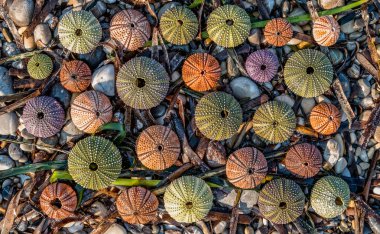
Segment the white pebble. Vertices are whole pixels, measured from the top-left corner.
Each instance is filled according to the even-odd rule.
[[[380,195],[380,187],[376,187],[373,189],[373,193],[377,195]]]

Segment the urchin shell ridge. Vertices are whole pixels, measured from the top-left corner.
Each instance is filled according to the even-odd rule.
[[[72,60],[74,61],[65,61],[62,66],[62,68],[60,72],[60,81],[63,87],[68,90],[72,92],[81,92],[87,89],[88,87],[91,83],[91,70],[87,64],[81,61],[77,60]]]
[[[269,82],[276,74],[279,66],[279,62],[277,56],[270,51],[268,50],[258,50],[249,55],[249,56],[246,61],[245,66],[245,67],[250,78],[258,82]]]
[[[42,54],[34,54],[28,62],[27,66],[27,70],[30,76],[35,79],[44,79],[46,78],[52,73],[53,69],[53,63],[51,59],[48,55]]]
[[[284,162],[285,166],[290,172],[298,177],[305,178],[310,178],[314,176],[318,173],[322,166],[322,156],[320,152],[317,147],[308,143],[303,143],[292,146],[287,153]]]

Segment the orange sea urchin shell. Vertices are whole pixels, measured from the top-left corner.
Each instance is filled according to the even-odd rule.
[[[71,108],[71,117],[74,124],[77,128],[87,133],[95,133],[98,128],[102,125],[111,121],[112,117],[112,106],[110,101],[107,96],[100,92],[96,91],[86,91],[75,98]]]
[[[316,19],[313,24],[313,28],[312,31],[314,40],[320,45],[325,46],[330,46],[334,45],[337,41],[339,37],[340,31],[340,27],[337,21],[331,16],[324,16]]]
[[[118,197],[116,201],[116,206],[119,213],[122,219],[126,222],[133,224],[145,224],[155,220],[159,203],[157,197],[148,190],[144,188],[140,187],[132,187],[122,192]]]
[[[61,183],[55,183],[47,186],[43,191],[40,197],[40,205],[43,212],[49,217],[53,219],[63,219],[68,217],[75,211],[77,204],[77,197],[75,191],[68,185]]]
[[[158,125],[153,125],[143,131],[138,138],[136,144],[136,153],[138,158],[144,166],[150,169],[155,170],[163,170],[173,165],[177,160],[180,153],[180,145],[178,136],[173,132],[170,128]]]
[[[341,115],[337,107],[336,108],[333,104],[327,103],[321,103],[319,104],[313,108],[310,114],[310,123],[313,129],[319,133],[325,135],[330,135],[336,132],[338,129],[340,125],[341,119]]]
[[[226,174],[229,181],[230,182],[237,187],[244,189],[251,189],[255,187],[260,184],[265,177],[268,169],[266,160],[262,152],[252,147],[246,147],[235,151],[229,157],[227,161],[226,168]]]
[[[266,25],[264,29],[264,36],[267,42],[272,45],[279,47],[286,45],[292,38],[293,36],[293,31],[292,27],[290,23],[284,19],[280,18],[277,18],[270,20]]]
[[[91,71],[88,65],[85,63],[81,61],[77,60],[73,60],[73,61],[64,62],[62,68],[60,72],[60,81],[63,87],[68,90],[72,92],[81,92],[87,89],[87,88],[91,83]]]
[[[284,163],[287,169],[293,174],[299,177],[306,178],[310,178],[314,176],[318,173],[322,166],[322,156],[320,152],[317,147],[308,143],[302,143],[291,147],[287,153],[285,158]]]
[[[182,73],[183,79],[187,86],[196,91],[207,91],[216,87],[216,86],[221,74],[221,69],[219,64],[217,60],[213,56],[206,53],[197,53],[188,57],[184,63],[182,69]]]

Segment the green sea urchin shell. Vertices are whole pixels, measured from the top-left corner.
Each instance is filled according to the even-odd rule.
[[[221,46],[229,48],[238,46],[244,42],[248,38],[251,27],[250,22],[250,18],[245,10],[235,5],[225,5],[219,7],[211,13],[208,19],[207,24],[207,31],[210,38],[217,44]]]
[[[203,135],[210,139],[215,140],[222,140],[227,139],[233,136],[238,130],[242,121],[242,110],[239,104],[234,97],[229,94],[222,92],[214,92],[206,95],[201,98],[198,103],[195,110],[195,121],[196,125]]]
[[[257,110],[252,120],[254,130],[256,134],[265,140],[270,143],[280,143],[286,141],[293,133],[296,127],[296,118],[292,108],[288,105],[282,102],[274,101],[270,101],[260,106]]]
[[[28,62],[27,66],[27,70],[30,76],[35,79],[44,79],[48,77],[51,73],[53,69],[53,63],[50,57],[44,54],[34,54]]]
[[[183,6],[177,6],[167,10],[161,17],[160,22],[160,29],[163,36],[167,41],[173,44],[180,45],[188,44],[189,42],[195,38],[198,31],[198,21],[196,15],[189,9]]]
[[[145,57],[137,57],[132,59],[122,66],[117,76],[116,86],[118,94],[125,104],[137,109],[149,109],[158,105],[164,100],[169,88],[169,77],[163,66],[155,60]]]
[[[350,197],[350,190],[348,184],[342,179],[338,177],[332,176],[325,176],[316,182],[311,192],[311,205],[315,212],[321,216],[325,218],[333,218],[343,213],[346,209],[349,203]]]
[[[329,89],[331,83],[333,79],[333,68],[331,63],[326,55],[319,51],[311,49],[305,49],[294,53],[288,60],[285,65],[284,72],[284,76],[285,82],[289,89],[296,94],[302,97],[310,98],[318,96],[322,94]]]
[[[101,39],[102,35],[102,29],[99,22],[93,14],[89,12],[81,10],[82,11],[70,11],[64,15],[59,23],[58,28],[58,32],[59,38],[63,46],[67,49],[75,53],[83,54],[91,52],[98,44]]]
[[[99,190],[108,186],[117,179],[121,171],[121,156],[119,151],[115,145],[110,141],[102,137],[96,136],[90,136],[78,142],[71,150],[68,157],[68,171],[75,181],[80,185],[88,189]]]
[[[166,210],[172,218],[179,222],[192,223],[200,220],[206,216],[210,210],[212,206],[213,201],[213,197],[212,192],[209,186],[203,180],[193,176],[183,176],[178,179],[174,180],[166,189],[164,196],[164,204]]]
[[[260,211],[264,217],[274,223],[279,224],[284,224],[289,223],[295,220],[302,214],[305,203],[305,196],[302,191],[299,185],[293,181],[288,179],[280,178],[271,181],[263,187],[259,195],[258,204]]]

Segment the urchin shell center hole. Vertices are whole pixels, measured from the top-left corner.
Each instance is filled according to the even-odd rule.
[[[134,22],[133,24],[132,22],[130,25],[131,28],[134,28],[135,26]]]
[[[178,25],[182,26],[184,22],[181,20],[177,20]]]
[[[164,149],[163,145],[158,145],[157,148],[158,151],[162,151]]]
[[[329,116],[328,118],[330,121],[334,120],[334,117],[333,116]]]
[[[96,117],[99,117],[100,116],[100,112],[98,111],[95,112]]]
[[[62,205],[61,201],[57,198],[53,200],[53,202],[52,200],[50,204],[54,207],[58,208],[59,210],[62,206]]]
[[[193,203],[192,202],[188,202],[185,204],[188,209],[191,209],[193,207]]]
[[[134,211],[133,214],[135,216],[137,216],[139,214],[138,211]]]
[[[226,19],[226,24],[230,26],[231,26],[235,23],[234,22],[232,19],[228,19],[227,21]]]
[[[281,32],[276,32],[276,35],[279,36],[281,35]]]
[[[279,208],[282,209],[286,209],[287,207],[287,206],[286,202],[280,202],[279,204]]]
[[[276,121],[275,120],[272,124],[273,127],[277,127],[278,126],[278,122]]]
[[[202,76],[206,74],[206,71],[204,70],[202,70],[200,74],[202,75]]]
[[[76,80],[77,79],[77,75],[76,74],[72,74],[71,77],[71,79]]]
[[[44,113],[42,112],[38,112],[37,115],[38,120],[39,119],[43,119],[44,117]]]
[[[34,64],[36,65],[34,66],[39,67],[40,64],[38,62]]]
[[[98,169],[98,165],[95,163],[90,163],[89,165],[89,169],[92,171],[96,171]]]
[[[145,80],[142,78],[137,78],[136,81],[136,86],[139,88],[143,88],[145,85]]]
[[[222,118],[227,118],[229,114],[230,113],[226,110],[223,110],[223,112],[222,110],[220,114]]]
[[[336,205],[338,206],[342,206],[343,204],[343,202],[341,198],[340,197],[336,197],[335,202]]]
[[[309,166],[309,163],[308,162],[304,162],[303,165],[305,166]]]
[[[262,70],[266,70],[266,64],[265,66],[264,64],[260,66],[261,71]]]
[[[249,168],[247,171],[249,175],[252,175],[254,173],[254,169],[253,168]]]
[[[312,67],[307,67],[306,72],[306,73],[310,75],[314,73],[314,68]]]
[[[76,29],[75,34],[77,36],[82,36],[83,32],[82,29]]]

